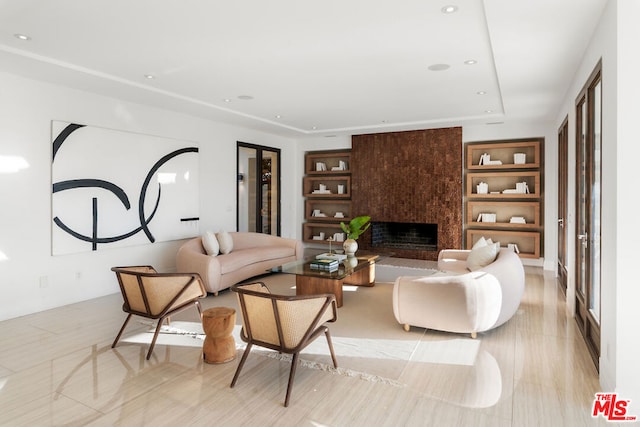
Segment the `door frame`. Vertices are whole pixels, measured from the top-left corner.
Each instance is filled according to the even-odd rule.
[[[240,148],[247,148],[256,150],[256,176],[261,176],[261,167],[264,151],[276,153],[278,160],[276,178],[277,185],[276,208],[276,235],[281,236],[281,219],[282,215],[281,210],[281,149],[277,148],[248,143],[237,141],[236,148],[236,176],[237,180],[236,185],[236,229],[239,230],[240,224],[240,183],[242,173],[239,168],[240,156]],[[256,179],[254,188],[256,200],[255,205],[256,228],[257,232],[262,232],[262,216],[259,211],[262,209],[263,195],[261,187],[261,180]]]
[[[557,223],[558,242],[557,249],[557,272],[558,282],[565,296],[567,295],[568,277],[568,247],[567,243],[568,239],[568,172],[569,166],[568,157],[569,127],[567,115],[558,129],[558,184]]]
[[[599,371],[600,345],[600,325],[590,312],[589,305],[593,278],[591,274],[593,270],[591,262],[595,259],[599,260],[600,256],[592,253],[594,236],[591,199],[593,182],[594,154],[594,127],[593,118],[595,113],[593,99],[594,89],[598,84],[602,85],[602,67],[599,61],[576,100],[576,183],[575,194],[576,200],[575,211],[576,225],[575,232],[576,236],[575,241],[575,318],[595,366]],[[585,144],[585,152],[584,166],[585,176],[581,176],[582,145]],[[580,183],[586,179],[584,200],[581,199]],[[583,120],[586,120],[586,128],[585,141],[581,140]],[[583,117],[580,111],[581,107],[586,102],[586,113],[587,117]],[[582,223],[581,206],[584,206],[584,227]],[[584,279],[586,293],[582,293],[581,284]],[[602,110],[600,106],[600,123],[602,123]],[[581,268],[584,253],[584,269]],[[599,141],[602,147],[602,134]],[[597,230],[599,239],[601,230]],[[602,282],[598,277],[598,286]],[[598,204],[601,210],[601,200]],[[602,102],[602,93],[599,101]],[[596,163],[601,166],[601,161]]]

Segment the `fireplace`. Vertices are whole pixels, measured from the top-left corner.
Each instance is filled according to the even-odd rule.
[[[371,222],[371,232],[372,246],[399,249],[427,251],[436,251],[438,239],[437,232],[437,224],[414,223],[394,222]]]
[[[378,243],[374,248],[372,240],[373,234],[369,230],[359,238],[358,245],[361,249],[392,253],[398,257],[431,260],[437,260],[440,249],[462,249],[462,167],[463,163],[462,148],[462,127],[357,135],[352,136],[351,175],[352,216],[369,215],[373,222],[383,222],[430,225],[434,230],[432,234],[433,240],[429,242],[396,242],[393,247]],[[417,249],[431,244],[431,250]],[[403,244],[402,249],[397,246]]]

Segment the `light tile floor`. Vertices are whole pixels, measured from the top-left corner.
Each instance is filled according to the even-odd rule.
[[[590,415],[594,394],[600,390],[597,373],[572,318],[566,315],[562,295],[552,277],[545,277],[541,269],[527,267],[525,294],[519,312],[508,323],[475,339],[416,328],[407,333],[394,321],[390,304],[380,305],[380,298],[390,298],[390,283],[345,293],[345,306],[339,310],[339,321],[331,325],[341,367],[370,372],[389,381],[370,381],[357,376],[337,375],[318,369],[299,367],[289,408],[282,407],[289,371],[289,363],[258,355],[250,357],[234,390],[228,387],[238,361],[218,365],[203,364],[200,344],[192,338],[189,345],[157,345],[151,360],[145,361],[147,345],[125,341],[113,350],[110,345],[124,318],[120,295],[113,295],[1,322],[0,332],[0,425],[14,426],[83,425],[109,426],[114,425],[291,426],[583,426],[612,425]],[[235,295],[225,291],[218,296],[204,299],[204,308],[218,305],[235,306]],[[268,276],[262,280],[290,288],[291,276]],[[132,321],[124,338],[146,331],[147,326]],[[302,357],[326,363],[326,354],[321,351]],[[184,312],[178,320],[197,320],[193,313]],[[313,344],[326,349],[322,338]]]

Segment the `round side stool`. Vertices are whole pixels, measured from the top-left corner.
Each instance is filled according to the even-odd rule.
[[[235,341],[232,335],[235,324],[236,313],[235,309],[226,307],[216,307],[204,310],[202,318],[203,329],[206,335],[203,346],[203,352],[204,362],[213,364],[229,362],[236,358],[236,353]]]

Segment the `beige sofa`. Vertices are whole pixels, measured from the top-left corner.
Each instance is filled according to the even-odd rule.
[[[230,232],[233,242],[231,253],[214,256],[207,255],[202,243],[201,237],[194,238],[187,241],[179,248],[176,258],[176,266],[177,272],[194,272],[199,273],[204,283],[207,292],[217,295],[219,291],[227,288],[246,279],[267,273],[267,269],[302,258],[304,249],[301,241],[259,233],[245,232]]]
[[[475,338],[477,333],[496,328],[510,319],[516,312],[520,304],[524,291],[525,278],[523,265],[518,255],[509,249],[501,249],[493,262],[478,270],[471,272],[466,268],[466,259],[470,250],[442,250],[439,255],[438,266],[439,272],[429,276],[403,276],[396,279],[393,291],[393,308],[396,319],[408,331],[411,326],[457,333],[469,333]]]

